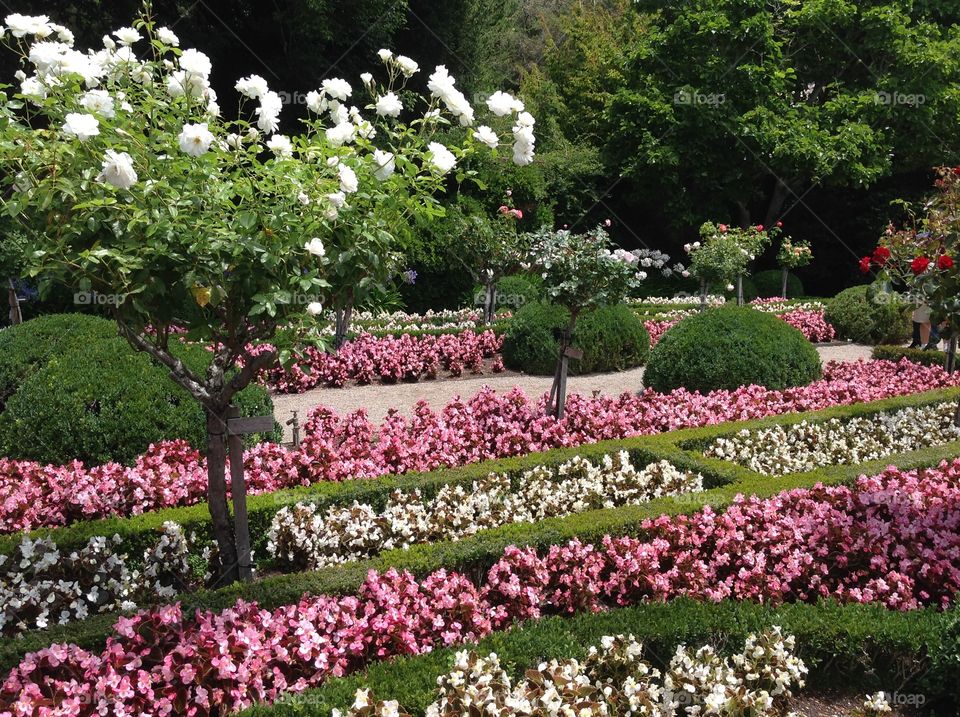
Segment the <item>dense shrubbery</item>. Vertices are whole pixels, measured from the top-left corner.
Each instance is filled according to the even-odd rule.
[[[878,360],[887,360],[898,361],[903,358],[925,366],[945,366],[946,360],[946,352],[935,350],[912,349],[897,345],[876,345],[872,351],[872,358]]]
[[[894,344],[904,341],[910,335],[909,308],[896,300],[892,294],[881,295],[875,286],[861,285],[846,289],[828,302],[825,314],[826,320],[834,326],[840,338],[849,339],[859,343],[874,344]]]
[[[643,365],[649,353],[650,338],[640,318],[626,306],[618,305],[585,312],[578,320],[573,339],[573,344],[583,351],[583,359],[570,362],[570,373],[577,374],[621,370]],[[509,368],[536,375],[549,375],[554,372],[559,351],[558,331],[569,324],[569,314],[564,308],[544,303],[534,303],[522,307],[510,321],[506,329],[503,348],[504,363]]]
[[[679,388],[707,392],[719,389],[735,389],[741,386],[757,385],[778,389],[809,384],[821,377],[821,365],[818,353],[799,331],[776,317],[750,308],[724,307],[709,310],[684,320],[667,332],[653,349],[644,379],[647,386],[664,393]]]
[[[202,449],[205,445],[206,427],[202,408],[168,378],[167,373],[116,335],[116,327],[109,321],[81,315],[63,315],[29,322],[4,332],[3,386],[9,397],[0,416],[0,451],[4,456],[53,463],[67,463],[75,459],[95,465],[112,460],[130,464],[152,443],[181,438]],[[272,402],[264,388],[253,385],[238,395],[237,402],[243,415],[272,414]],[[202,374],[212,355],[200,346],[183,346],[175,351],[186,364]]]
[[[782,293],[782,270],[776,269],[762,271],[754,274],[751,278],[759,298],[781,297]],[[787,294],[789,298],[794,299],[805,295],[805,289],[800,279],[791,272],[788,276]]]

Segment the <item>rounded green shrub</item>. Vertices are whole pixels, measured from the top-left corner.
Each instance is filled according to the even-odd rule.
[[[839,338],[852,340],[858,343],[869,344],[893,344],[902,343],[911,335],[910,308],[898,300],[894,294],[885,294],[873,285],[862,285],[845,289],[828,302],[824,317],[836,330]]]
[[[103,334],[75,342],[58,342],[54,336],[43,337],[47,344],[57,344],[41,361],[35,358],[41,354],[39,346],[31,355],[35,369],[21,380],[7,401],[0,419],[0,452],[7,457],[62,464],[77,459],[91,465],[112,460],[129,464],[152,443],[182,438],[203,451],[206,445],[206,423],[202,407],[146,355],[135,351],[122,338]],[[265,388],[252,385],[236,396],[242,415],[272,415],[272,402]],[[203,373],[213,356],[201,346],[178,346],[177,355],[195,371]],[[248,441],[277,438],[277,429],[271,435],[250,437]],[[77,316],[80,326],[88,317]]]
[[[516,311],[526,305],[543,300],[543,289],[525,276],[514,275],[505,277],[499,280],[496,286],[497,298],[497,309]]]
[[[625,305],[600,308],[586,312],[578,318],[572,344],[583,351],[583,359],[570,361],[570,374],[580,374],[623,370],[643,365],[649,353],[649,336],[641,320]],[[564,308],[544,303],[533,303],[520,308],[507,324],[502,351],[506,367],[534,375],[553,375],[559,352],[559,332],[569,324],[569,314]]]
[[[782,271],[777,269],[758,272],[751,277],[754,284],[759,298],[767,298],[780,297],[782,288]],[[787,290],[788,298],[794,299],[805,295],[804,287],[800,279],[790,271],[788,275]]]
[[[722,307],[708,310],[683,320],[664,335],[652,350],[644,378],[645,385],[663,393],[682,388],[704,393],[720,389],[733,390],[744,385],[759,385],[774,389],[805,385],[821,377],[821,364],[818,352],[802,333],[776,317],[747,307]]]
[[[76,347],[81,347],[116,337],[118,333],[115,323],[99,317],[75,313],[71,314],[56,314],[35,318],[13,327],[0,331],[0,410],[25,379],[43,367],[52,357]]]

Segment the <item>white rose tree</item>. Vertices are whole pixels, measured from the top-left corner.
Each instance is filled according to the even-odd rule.
[[[20,83],[0,96],[0,152],[4,165],[3,211],[27,235],[27,276],[116,297],[110,304],[121,335],[169,370],[171,377],[203,405],[207,415],[208,500],[224,581],[240,577],[238,550],[227,501],[225,432],[234,397],[266,367],[291,353],[279,339],[278,350],[265,352],[255,343],[294,335],[342,287],[323,246],[335,234],[349,238],[352,224],[370,224],[369,213],[381,207],[392,215],[437,212],[434,196],[457,163],[481,144],[472,130],[460,146],[448,148],[432,140],[437,129],[452,121],[471,126],[475,113],[442,66],[431,75],[424,107],[414,107],[397,100],[397,89],[417,71],[414,61],[380,51],[388,79],[383,87],[367,74],[361,79],[370,102],[362,110],[349,104],[354,89],[343,79],[329,79],[307,99],[311,113],[299,135],[280,135],[281,98],[258,76],[236,82],[240,102],[231,119],[224,118],[210,84],[211,66],[203,52],[180,49],[175,34],[153,22],[148,4],[132,26],[105,36],[103,49],[74,50],[71,31],[42,16],[8,15],[2,41],[21,56]],[[186,328],[188,340],[207,342],[213,354],[209,367],[201,376],[183,364],[170,349],[178,327]],[[522,164],[532,159],[532,136],[520,125],[514,128],[515,159]]]

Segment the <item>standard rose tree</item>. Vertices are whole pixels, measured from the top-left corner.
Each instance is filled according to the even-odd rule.
[[[771,234],[778,232],[780,228],[779,222],[775,229],[767,230],[761,225],[742,228],[707,222],[700,227],[701,241],[685,245],[685,251],[691,256],[690,273],[699,280],[701,291],[701,309],[706,307],[708,286],[724,286],[729,290],[736,288],[738,305],[744,305],[742,281],[751,262],[761,253],[771,240]]]
[[[787,299],[789,271],[806,266],[813,260],[812,250],[808,242],[795,241],[784,235],[777,256],[777,261],[782,271],[782,277],[781,298]]]
[[[279,134],[282,99],[257,75],[236,82],[240,103],[231,119],[222,117],[216,93],[210,88],[211,62],[201,51],[179,48],[176,34],[154,23],[148,9],[133,25],[104,37],[103,48],[84,52],[74,49],[71,31],[40,16],[9,15],[1,39],[22,57],[17,88],[0,97],[0,150],[4,165],[4,210],[28,236],[28,275],[108,295],[121,334],[168,369],[173,379],[205,407],[208,417],[208,499],[225,579],[236,578],[237,553],[225,491],[225,428],[234,397],[265,367],[290,355],[290,349],[255,350],[252,344],[273,338],[281,326],[288,338],[351,280],[339,267],[349,254],[349,238],[374,227],[378,241],[368,260],[373,264],[391,249],[391,229],[376,217],[430,216],[438,211],[433,195],[458,163],[481,145],[499,145],[500,135],[485,125],[470,131],[461,146],[443,146],[434,135],[451,122],[470,127],[475,113],[443,66],[430,75],[426,98],[400,87],[419,70],[413,61],[382,50],[386,85],[365,74],[359,92],[343,79],[329,79],[307,97],[310,115],[300,136]],[[208,342],[213,352],[209,368],[201,375],[183,364],[170,349],[174,325],[188,328],[188,339]],[[513,159],[522,165],[533,160],[532,122],[517,116],[512,127]],[[509,133],[515,109],[497,101],[490,108]]]

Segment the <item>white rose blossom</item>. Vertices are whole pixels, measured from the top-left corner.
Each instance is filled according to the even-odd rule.
[[[293,146],[291,140],[283,134],[274,134],[266,143],[267,148],[271,150],[277,157],[291,157],[293,153]]]
[[[341,191],[346,194],[358,192],[359,184],[357,176],[353,169],[345,164],[341,164],[338,169],[338,174]]]
[[[349,83],[345,80],[338,78],[325,79],[321,84],[322,90],[329,96],[334,99],[341,101],[345,101],[352,95],[352,89]]]
[[[83,95],[80,100],[80,104],[91,113],[98,114],[108,119],[115,117],[114,100],[106,90],[90,90]]]
[[[138,42],[141,38],[140,32],[136,29],[132,27],[127,27],[119,29],[113,33],[121,45],[130,46]]]
[[[428,145],[429,161],[437,170],[443,174],[447,173],[455,167],[457,162],[455,155],[446,147],[442,144],[437,142],[432,142]]]
[[[496,132],[486,125],[481,125],[473,132],[476,139],[485,145],[492,149],[496,149],[499,144],[499,138]]]
[[[402,103],[397,95],[393,92],[388,92],[377,99],[376,106],[376,113],[381,116],[388,117],[399,117],[403,108]]]
[[[314,237],[304,245],[306,251],[313,256],[322,257],[326,255],[324,244],[318,237]]]
[[[240,94],[250,99],[259,99],[265,95],[269,90],[267,82],[262,76],[253,74],[248,77],[239,79],[236,83],[235,88]]]
[[[63,131],[66,135],[77,137],[80,141],[84,141],[92,137],[100,134],[99,125],[99,121],[93,115],[81,113],[68,113],[65,118],[65,122],[63,126]]]
[[[185,124],[178,138],[179,146],[182,152],[194,157],[199,157],[208,151],[214,140],[214,136],[208,129],[207,123],[201,123],[197,124]]]
[[[138,181],[138,176],[134,168],[131,156],[125,152],[116,152],[112,150],[107,150],[102,165],[102,170],[97,179],[120,189],[128,190]]]
[[[178,47],[180,43],[178,36],[168,27],[159,27],[156,32],[157,39],[164,44],[171,47]]]
[[[393,153],[384,151],[379,149],[374,151],[373,160],[377,168],[374,173],[375,178],[380,181],[384,181],[394,174],[396,166],[395,157]]]

